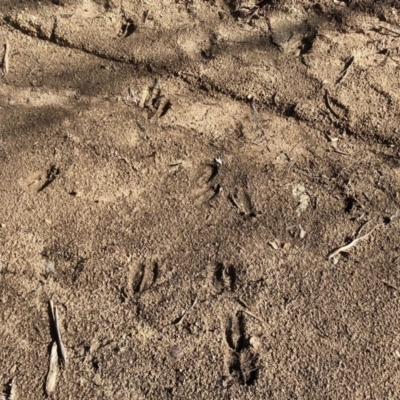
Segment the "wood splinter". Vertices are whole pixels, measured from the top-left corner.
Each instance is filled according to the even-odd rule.
[[[61,334],[59,324],[57,307],[55,306],[54,305],[52,300],[50,300],[50,307],[52,315],[52,317],[56,332],[56,341],[59,347],[61,357],[61,361],[62,361],[64,365],[66,365],[67,359],[65,348],[61,338]]]
[[[4,47],[4,54],[2,63],[2,67],[4,75],[8,73],[9,71],[9,58],[10,46],[8,42],[9,41],[6,41]]]
[[[58,342],[54,341],[51,350],[49,368],[46,380],[45,390],[47,395],[50,396],[55,392],[57,380],[58,370],[58,352],[57,343]]]

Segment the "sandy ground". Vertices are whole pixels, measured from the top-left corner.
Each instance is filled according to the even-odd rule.
[[[55,337],[48,301],[55,303],[68,361],[59,367],[53,399],[398,399],[400,383],[399,256],[400,120],[400,6],[397,1],[281,0],[256,3],[222,0],[2,0],[0,4],[0,205],[0,391],[6,399],[45,399],[50,353]]]

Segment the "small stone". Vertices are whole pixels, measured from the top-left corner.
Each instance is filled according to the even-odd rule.
[[[55,274],[55,265],[54,261],[47,261],[45,267],[45,274],[48,275]]]
[[[259,339],[255,336],[254,336],[250,338],[249,342],[252,347],[256,350],[258,350],[259,349],[261,344]]]
[[[170,356],[176,359],[180,358],[181,357],[183,353],[182,349],[178,346],[174,345],[169,348],[169,352]]]
[[[95,385],[100,387],[101,385],[102,387],[103,382],[101,377],[99,373],[96,373],[93,378],[92,381]]]
[[[299,225],[299,229],[300,231],[299,235],[300,239],[303,239],[306,235],[306,231],[301,227],[303,226]]]
[[[271,241],[273,242],[268,242],[271,247],[275,250],[278,250],[278,246],[275,241]]]

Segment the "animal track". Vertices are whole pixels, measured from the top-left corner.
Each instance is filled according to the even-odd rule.
[[[158,277],[159,273],[159,267],[157,262],[155,262],[151,265],[147,265],[143,263],[138,265],[136,269],[130,271],[128,279],[128,284],[130,289],[135,293],[139,293],[144,291],[150,288],[156,281]]]
[[[232,204],[234,206],[238,209],[241,215],[252,217],[255,217],[257,213],[257,210],[253,202],[249,193],[245,190],[236,189],[229,194],[228,198]]]
[[[218,294],[220,294],[226,290],[233,291],[235,290],[236,278],[236,273],[235,269],[233,265],[230,265],[226,268],[223,263],[217,263],[212,273],[212,282]]]
[[[250,385],[254,384],[258,377],[258,372],[259,368],[257,366],[258,356],[251,347],[245,331],[245,323],[243,314],[240,311],[237,315],[229,319],[225,329],[225,336],[226,342],[229,348],[229,351],[226,357],[226,364],[230,376],[241,384],[246,385]]]

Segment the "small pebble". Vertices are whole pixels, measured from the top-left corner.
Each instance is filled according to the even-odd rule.
[[[257,337],[254,336],[250,338],[249,342],[252,347],[256,350],[258,350],[259,349],[261,344],[260,341]]]
[[[45,274],[48,275],[54,274],[56,272],[55,269],[55,265],[54,261],[47,261],[45,267]]]
[[[176,346],[172,346],[169,348],[169,352],[170,356],[177,359],[181,357],[183,353],[182,349],[178,346],[174,345]]]

